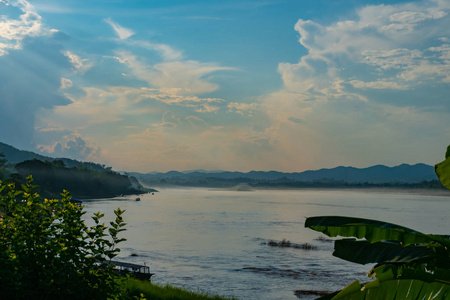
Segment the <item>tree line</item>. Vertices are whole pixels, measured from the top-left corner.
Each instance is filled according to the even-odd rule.
[[[107,198],[119,195],[139,194],[150,191],[143,188],[136,179],[126,175],[117,173],[106,167],[100,169],[94,170],[82,163],[77,166],[71,167],[67,167],[63,160],[43,161],[36,159],[28,160],[15,164],[8,163],[4,156],[0,154],[0,180],[17,184],[22,184],[26,182],[25,177],[32,175],[35,183],[39,186],[38,192],[42,195],[49,198],[56,197],[64,190],[69,190],[74,197],[82,199],[89,198]]]

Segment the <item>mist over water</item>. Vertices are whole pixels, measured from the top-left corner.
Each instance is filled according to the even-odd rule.
[[[356,279],[367,281],[366,273],[373,265],[361,266],[332,257],[333,243],[316,239],[324,235],[304,227],[305,217],[324,215],[337,215],[377,219],[402,225],[425,233],[448,234],[450,230],[448,214],[450,210],[450,196],[428,196],[409,193],[399,193],[353,190],[347,191],[325,190],[285,190],[230,191],[211,189],[192,188],[188,189],[163,189],[159,193],[142,195],[139,203],[132,197],[84,202],[87,217],[98,210],[106,214],[105,222],[113,219],[113,210],[118,207],[125,210],[124,219],[128,225],[123,235],[128,240],[119,246],[122,250],[117,260],[149,265],[154,274],[152,282],[177,286],[191,290],[246,299],[298,299],[293,292],[299,290],[333,291],[342,288]],[[279,241],[283,239],[300,244],[307,243],[316,246],[316,250],[271,247],[266,244],[269,240]],[[300,299],[313,299],[318,296],[301,296]]]

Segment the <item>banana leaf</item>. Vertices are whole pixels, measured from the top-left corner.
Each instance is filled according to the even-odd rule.
[[[368,273],[368,277],[375,277],[381,281],[384,281],[396,279],[415,279],[426,282],[437,282],[441,283],[450,284],[450,269],[434,268],[431,272],[426,264],[411,264],[407,265],[403,264],[389,264],[377,265]]]
[[[450,285],[442,283],[436,282],[429,283],[418,280],[410,279],[391,280],[383,281],[377,279],[362,286],[357,280],[336,294],[331,298],[325,298],[326,296],[318,299],[345,300],[377,300],[381,299],[386,300],[425,299],[444,300],[450,300]]]
[[[344,237],[355,237],[359,239],[365,238],[368,242],[373,243],[383,241],[397,241],[404,246],[415,244],[434,244],[438,243],[450,248],[450,240],[444,236],[427,234],[416,231],[409,228],[394,224],[380,221],[360,218],[333,216],[308,217],[305,222],[305,227],[321,232],[331,237],[341,236]]]
[[[444,161],[435,165],[435,172],[441,182],[446,188],[450,190],[450,145],[449,145],[446,152],[445,159]]]
[[[414,261],[425,261],[439,258],[443,261],[441,263],[450,264],[449,258],[445,256],[439,257],[432,248],[428,248],[422,245],[412,245],[405,247],[396,242],[384,241],[373,243],[362,240],[358,241],[355,239],[343,239],[335,241],[335,248],[333,255],[342,259],[359,264],[376,263],[384,263],[388,262],[393,263],[410,263]]]

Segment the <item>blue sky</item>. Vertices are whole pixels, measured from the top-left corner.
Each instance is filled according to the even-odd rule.
[[[25,149],[56,157],[67,157],[106,164],[118,170],[143,172],[198,169],[299,171],[347,165],[359,167],[381,164],[392,166],[404,163],[435,163],[441,160],[450,139],[450,0],[398,1],[322,0],[310,1],[168,1],[0,0],[0,127],[0,141]]]

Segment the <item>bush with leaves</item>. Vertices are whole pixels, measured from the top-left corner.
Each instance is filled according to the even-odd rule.
[[[104,215],[98,212],[93,215],[94,225],[88,228],[82,217],[85,213],[82,207],[70,202],[70,195],[66,190],[61,194],[62,198],[58,200],[43,199],[33,190],[37,187],[32,185],[32,177],[27,177],[27,183],[22,185],[20,189],[16,189],[15,184],[3,184],[0,180],[0,291],[2,299],[115,299],[120,297],[121,291],[120,281],[108,262],[121,250],[115,246],[126,239],[117,237],[119,233],[124,230],[125,223],[122,218],[123,211],[119,208],[115,211],[116,219],[110,223],[110,228],[100,221]]]
[[[450,299],[450,236],[426,234],[401,226],[380,221],[357,218],[333,216],[307,218],[304,226],[320,232],[332,237],[340,236],[348,238],[335,241],[334,256],[359,264],[376,263],[367,276],[375,279],[365,284],[355,281],[342,290],[319,298],[323,300],[328,299],[421,299]],[[445,156],[445,160],[435,166],[435,171],[443,185],[450,190],[450,145]]]

